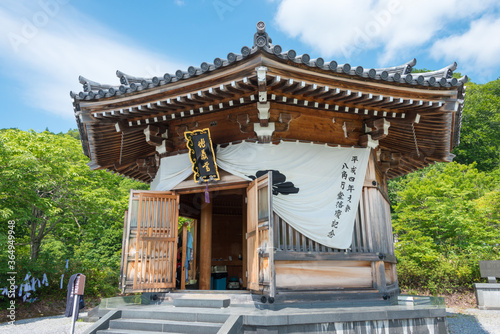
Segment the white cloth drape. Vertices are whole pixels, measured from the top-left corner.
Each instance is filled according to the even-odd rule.
[[[259,171],[276,170],[285,175],[287,182],[292,182],[295,187],[299,189],[298,193],[285,195],[281,193],[273,196],[273,210],[295,229],[311,239],[329,247],[345,249],[351,246],[354,223],[371,149],[359,148],[337,148],[314,144],[283,142],[277,145],[250,143],[244,142],[239,144],[217,149],[216,157],[218,166],[228,172],[249,180]],[[155,190],[169,190],[191,174],[191,166],[188,156],[185,154],[162,159],[160,178]]]

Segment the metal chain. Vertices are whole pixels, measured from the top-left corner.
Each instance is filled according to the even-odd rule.
[[[418,147],[417,140],[414,127],[414,123],[412,123],[411,126],[412,126],[412,130],[413,134],[414,142],[417,154],[418,157],[420,158],[419,148]]]

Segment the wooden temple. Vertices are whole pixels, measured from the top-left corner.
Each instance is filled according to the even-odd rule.
[[[263,295],[262,302],[272,302],[295,292],[313,291],[340,299],[354,298],[387,300],[399,293],[387,184],[389,179],[404,175],[433,163],[453,160],[451,150],[458,144],[466,78],[454,78],[456,63],[435,72],[413,73],[414,59],[402,65],[388,68],[365,68],[312,57],[273,44],[260,21],[251,47],[244,46],[240,52],[171,73],[149,78],[136,77],[117,71],[120,84],[105,85],[80,77],[84,91],[71,94],[84,153],[90,158],[89,168],[102,169],[151,184],[151,191],[132,191],[124,232],[120,286],[124,292],[159,291],[190,288],[213,290],[213,273],[221,270],[240,281],[240,289]],[[291,210],[314,214],[323,207],[300,205],[287,208],[280,198],[293,198],[294,194],[275,194],[273,166],[265,168],[266,158],[259,158],[258,164],[264,166],[265,173],[252,179],[225,169],[219,164],[220,179],[197,183],[190,174],[166,187],[164,170],[175,168],[176,161],[188,155],[185,133],[208,128],[216,157],[222,159],[223,149],[253,144],[279,149],[289,143],[327,150],[362,149],[368,153],[356,207],[341,248],[333,247],[325,241],[334,233],[332,219],[326,216],[325,236],[318,238],[300,221],[291,224],[280,212]],[[178,229],[178,216],[192,218],[191,226]],[[187,253],[187,228],[193,239],[192,254]],[[326,154],[320,158],[334,165],[335,161]],[[277,204],[283,205],[281,211],[274,210]]]

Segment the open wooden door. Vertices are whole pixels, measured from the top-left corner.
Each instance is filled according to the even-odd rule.
[[[268,173],[251,182],[247,190],[247,288],[254,292],[263,294],[262,302],[266,302],[268,299],[270,303],[274,302],[275,292],[274,250],[273,245],[273,225],[272,202],[272,172]]]
[[[129,203],[128,217],[124,231],[120,280],[120,289],[124,292],[162,291],[166,289],[175,288],[176,279],[178,211],[179,196],[173,192],[131,191]]]

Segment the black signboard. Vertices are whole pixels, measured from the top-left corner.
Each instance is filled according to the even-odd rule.
[[[203,181],[207,183],[210,179],[215,180],[219,180],[219,175],[218,171],[211,139],[209,129],[197,130],[189,132],[185,132],[184,135],[187,141],[187,144],[194,174],[194,178],[195,182]]]

